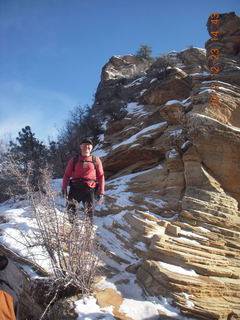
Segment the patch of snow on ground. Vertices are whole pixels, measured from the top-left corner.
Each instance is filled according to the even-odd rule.
[[[230,89],[223,87],[220,86],[217,90],[221,90],[226,92],[233,93],[235,96],[236,92]]]
[[[32,246],[30,249],[28,244],[33,245],[36,241],[36,234],[40,233],[39,229],[35,221],[31,215],[31,210],[29,204],[25,201],[22,202],[23,208],[13,208],[9,207],[5,204],[0,205],[0,216],[5,216],[10,222],[0,224],[2,233],[0,236],[0,242],[20,255],[26,258],[31,258],[47,271],[51,272],[51,264],[48,255],[42,247],[38,246]]]
[[[214,83],[219,84],[223,84],[229,87],[236,89],[238,89],[238,87],[228,83],[222,81],[216,80],[207,80],[209,81],[204,81],[201,83],[208,83],[206,84],[211,83],[209,84]]]
[[[160,199],[158,199],[151,197],[145,197],[144,200],[145,201],[153,204],[161,208],[164,208],[167,204],[168,206],[168,202]]]
[[[195,227],[197,228],[204,232],[210,232],[210,230],[206,228],[202,227]]]
[[[142,96],[147,90],[148,89],[144,89],[140,92],[140,96]]]
[[[168,158],[171,159],[176,158],[178,154],[179,153],[175,150],[177,149],[172,149],[168,154]]]
[[[143,290],[138,284],[136,280],[136,276],[123,270],[123,273],[119,273],[110,279],[103,279],[98,283],[97,288],[103,290],[109,288],[115,289],[119,293],[124,297],[123,303],[120,305],[119,311],[124,313],[135,320],[152,319],[159,319],[159,312],[163,313],[169,316],[176,317],[180,320],[185,320],[185,318],[179,315],[179,310],[171,305],[170,299],[163,298],[159,299],[151,296],[147,296]]]
[[[191,308],[195,306],[195,304],[191,301],[189,299],[194,296],[186,293],[182,293],[183,297],[187,300],[185,304],[186,306]]]
[[[147,301],[141,301],[134,299],[124,299],[124,300],[119,310],[124,313],[131,318],[135,320],[141,320],[145,319],[158,320],[159,318],[159,314],[161,313],[171,317],[176,317],[176,319],[183,320],[187,318],[180,316],[179,314],[179,309],[175,308],[170,305],[170,299],[162,298],[161,300],[154,297],[149,297]],[[192,319],[187,319],[190,320]]]
[[[112,307],[110,306],[111,307],[100,308],[96,301],[96,298],[92,297],[84,297],[84,298],[77,301],[75,310],[78,315],[77,319],[75,320],[95,320],[99,319],[110,320],[114,320],[115,318],[112,313]]]
[[[154,78],[149,82],[152,83],[154,82],[159,79],[156,78]]]
[[[188,307],[192,308],[196,305],[191,301],[186,301],[186,304],[184,304]]]
[[[177,137],[181,135],[182,133],[182,129],[177,130],[169,131],[170,135],[173,136]]]
[[[200,76],[199,75],[203,76],[201,75],[206,76],[210,75],[210,72],[203,72],[201,73],[193,73],[188,75],[190,76],[194,76],[192,77],[196,76]]]
[[[214,92],[214,93],[217,91],[208,88],[204,89],[204,88],[199,89],[203,91],[200,91],[198,94],[200,95],[201,94]],[[218,93],[216,93],[216,95],[221,95]]]
[[[181,234],[184,235],[191,236],[203,239],[207,239],[207,238],[203,236],[190,231],[181,230]]]
[[[117,290],[116,286],[113,282],[109,281],[106,280],[106,278],[102,278],[97,284],[97,287],[99,290],[112,289],[116,290],[116,293],[117,291],[120,295],[120,291]]]
[[[178,100],[170,100],[166,102],[165,105],[171,105],[176,103],[180,103],[180,101]]]
[[[190,141],[188,140],[187,140],[181,145],[181,149],[184,149],[189,143],[190,145]]]
[[[144,303],[141,301],[139,301],[131,299],[124,299],[124,300],[119,310],[120,311],[124,313],[129,317],[135,320],[139,320],[151,318],[151,320],[155,320],[159,319],[159,315],[158,308],[152,303],[147,301]]]
[[[164,268],[172,272],[181,274],[189,276],[198,276],[198,274],[193,270],[189,270],[185,269],[182,267],[166,263],[162,262],[159,262],[160,265]]]

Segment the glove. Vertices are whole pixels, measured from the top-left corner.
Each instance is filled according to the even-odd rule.
[[[61,192],[62,194],[62,196],[65,200],[67,197],[67,190],[62,190]]]
[[[102,201],[104,199],[104,195],[102,194],[97,194],[97,201]]]
[[[97,197],[97,201],[100,206],[102,204],[104,199],[104,195],[102,194],[98,194]]]

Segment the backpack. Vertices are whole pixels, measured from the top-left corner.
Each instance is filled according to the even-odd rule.
[[[12,320],[16,320],[16,318],[14,308],[14,302],[13,298],[10,294],[5,291],[0,289],[0,319],[4,320],[5,319]]]
[[[97,194],[98,189],[98,185],[97,180],[88,179],[80,178],[78,179],[70,179],[69,184],[70,186],[74,184],[75,188],[76,187],[79,185],[79,181],[88,181],[92,180],[92,181],[96,182],[95,193]],[[97,164],[96,160],[97,158],[96,156],[92,156],[92,161],[88,160],[80,160],[80,162],[89,162],[94,164],[94,167],[96,171],[97,169]],[[72,173],[75,169],[75,167],[78,161],[79,154],[75,155],[74,157],[72,169]]]
[[[88,160],[80,160],[80,162],[89,162],[94,164],[95,171],[96,169],[97,171],[97,167],[96,156],[92,156],[92,161]],[[75,169],[75,167],[78,161],[79,154],[75,155],[74,157],[72,171],[76,170]]]
[[[16,320],[16,316],[18,319],[19,313],[19,297],[22,291],[23,281],[21,273],[15,264],[4,255],[0,254],[0,319]]]

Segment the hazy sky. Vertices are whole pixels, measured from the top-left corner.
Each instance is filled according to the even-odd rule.
[[[10,133],[14,139],[23,126],[30,125],[37,138],[46,141],[48,136],[55,138],[57,134],[57,129],[61,129],[71,110],[78,105],[92,104],[94,94],[100,79],[101,69],[111,56],[116,55],[135,54],[141,44],[146,44],[152,47],[154,56],[174,50],[181,51],[191,45],[204,48],[204,43],[209,37],[206,27],[206,23],[210,14],[214,12],[224,13],[233,11],[240,15],[240,0],[170,0],[123,0],[119,1],[107,0],[0,0],[0,137]]]

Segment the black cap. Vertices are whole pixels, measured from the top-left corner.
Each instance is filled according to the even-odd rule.
[[[93,141],[89,138],[85,138],[81,140],[80,144],[87,143],[91,144],[93,147]]]

